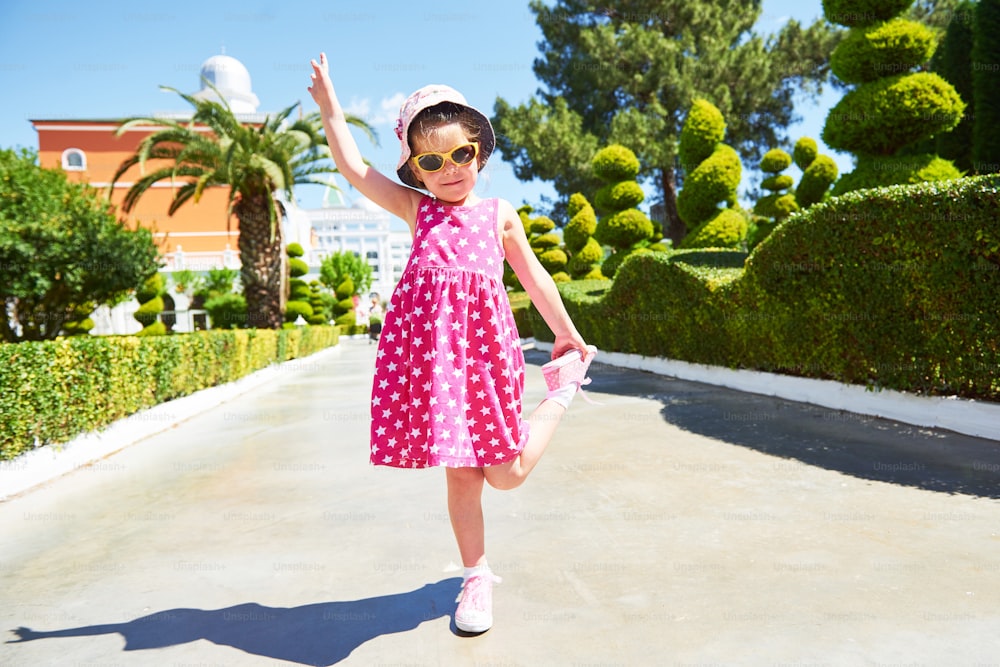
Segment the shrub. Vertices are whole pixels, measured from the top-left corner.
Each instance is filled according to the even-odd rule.
[[[830,65],[832,73],[846,83],[864,83],[885,77],[887,73],[898,74],[908,72],[929,59],[936,45],[934,33],[923,24],[903,19],[895,19],[891,21],[849,31],[831,56]]]
[[[623,181],[603,186],[595,194],[595,206],[597,210],[611,213],[638,206],[645,198],[644,192],[636,181]]]
[[[802,137],[796,143],[793,149],[793,161],[800,170],[805,171],[817,158],[819,154],[817,142],[810,137]]]
[[[792,158],[786,151],[776,148],[768,151],[761,160],[760,169],[766,173],[777,174],[788,168],[792,162]],[[779,187],[773,189],[783,189]]]
[[[678,213],[689,229],[693,229],[716,215],[719,205],[732,200],[741,180],[741,162],[735,150],[724,144],[719,144],[710,156],[685,177],[684,185],[677,198]]]
[[[232,331],[215,330],[155,337],[111,336],[79,336],[52,341],[0,345],[0,439],[0,460],[9,460],[38,446],[67,442],[82,433],[99,430],[140,410],[210,387],[237,379],[276,362],[304,356],[338,343],[338,333],[335,327],[312,327],[289,332],[272,330]]]
[[[684,248],[736,248],[746,236],[748,229],[748,222],[746,216],[740,211],[728,208],[720,210],[712,217],[684,238]]]
[[[954,180],[962,176],[951,162],[933,155],[912,155],[892,158],[860,158],[854,171],[845,175],[836,183],[832,195],[838,195],[865,188],[886,186],[898,184],[910,184],[925,181]]]
[[[529,228],[530,233],[538,235],[544,235],[555,229],[555,223],[549,218],[545,216],[539,216],[531,220]]]
[[[647,216],[637,209],[627,209],[602,218],[596,230],[595,237],[599,242],[617,249],[628,249],[633,245],[650,237],[653,231],[652,223]]]
[[[863,27],[887,20],[899,14],[905,10],[912,4],[912,0],[822,0],[822,5],[826,19],[832,23],[850,27]]]
[[[204,307],[210,317],[213,328],[224,329],[240,329],[246,327],[247,311],[246,301],[243,295],[232,293],[217,295],[205,302]]]
[[[895,157],[927,150],[926,145],[932,136],[952,129],[959,123],[966,106],[952,86],[938,75],[930,72],[909,73],[932,57],[936,39],[933,33],[920,23],[893,18],[910,6],[911,0],[874,1],[868,0],[825,0],[823,4],[828,20],[850,26],[849,34],[839,43],[831,57],[831,69],[845,82],[858,84],[829,111],[822,134],[824,141],[832,148],[855,153],[859,169],[836,185],[836,192],[845,192],[848,184],[853,188],[873,187],[886,180],[881,175],[874,181],[865,180],[872,172],[862,163],[874,157]]]
[[[540,254],[538,258],[543,267],[554,277],[556,273],[563,272],[569,260],[565,252],[561,249],[557,247],[551,247]]]
[[[593,172],[605,181],[605,186],[601,188],[595,196],[595,205],[599,199],[601,204],[595,207],[603,214],[595,228],[594,237],[598,242],[612,247],[615,261],[603,272],[610,277],[613,273],[616,263],[633,251],[663,235],[647,216],[635,206],[642,201],[642,190],[634,180],[639,171],[639,162],[634,153],[624,146],[611,145],[597,153],[593,160]],[[577,274],[585,273],[582,266],[577,266]]]
[[[924,137],[952,129],[961,119],[965,105],[951,86],[938,75],[929,71],[880,79],[847,93],[830,111],[821,137],[832,148],[861,154],[884,156],[892,155],[901,148]]]
[[[561,241],[560,237],[556,234],[552,233],[546,233],[531,239],[530,242],[531,247],[543,251],[552,248],[556,248],[560,245]]]
[[[141,304],[133,316],[144,328],[136,334],[141,336],[158,335],[163,335],[167,332],[165,326],[158,321],[158,316],[164,309],[164,303],[162,296],[165,292],[165,284],[162,274],[156,273],[146,279],[136,292],[136,300]]]
[[[836,162],[830,157],[826,155],[818,155],[805,167],[801,178],[794,195],[798,207],[804,209],[821,202],[830,190],[830,186],[837,181],[839,171]]]
[[[797,375],[911,392],[1000,401],[1000,255],[1000,175],[865,190],[830,199],[786,220],[748,257],[736,251],[646,253],[628,258],[619,268],[613,285],[601,288],[581,281],[559,288],[568,311],[583,336],[601,349]],[[541,341],[553,340],[543,321],[534,321],[534,336]]]
[[[575,252],[584,246],[593,235],[597,226],[597,218],[594,209],[580,193],[572,195],[567,211],[572,211],[570,220],[563,232],[563,238],[567,247],[571,252]]]
[[[297,278],[309,274],[309,267],[306,262],[296,257],[288,257],[290,276]]]
[[[286,253],[289,258],[299,258],[305,255],[304,250],[301,244],[293,242],[287,245],[286,249]]]
[[[703,99],[695,99],[683,125],[679,139],[678,156],[683,170],[690,171],[710,156],[715,149],[716,145],[723,141],[726,125],[722,114],[717,107]]]
[[[594,176],[607,183],[612,183],[622,181],[634,180],[640,171],[640,164],[638,159],[632,151],[621,145],[613,144],[599,151],[591,161]]]

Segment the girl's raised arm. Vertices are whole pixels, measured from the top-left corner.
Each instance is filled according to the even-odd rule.
[[[329,74],[329,66],[325,53],[321,53],[319,62],[312,60],[311,86],[307,89],[320,109],[321,117],[331,153],[338,169],[348,182],[374,203],[407,222],[412,232],[421,193],[391,180],[374,168],[366,164],[349,129],[344,112],[337,98]]]

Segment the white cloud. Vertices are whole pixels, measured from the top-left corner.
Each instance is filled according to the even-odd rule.
[[[377,110],[373,112],[371,100],[367,98],[352,98],[344,108],[346,113],[360,117],[371,125],[377,127],[383,125],[394,126],[399,113],[399,109],[406,97],[403,93],[397,93],[392,96],[384,98],[379,102]]]

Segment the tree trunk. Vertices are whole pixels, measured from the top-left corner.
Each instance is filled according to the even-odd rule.
[[[661,171],[661,188],[663,196],[664,212],[664,235],[673,242],[674,247],[677,247],[687,232],[686,226],[679,217],[677,209],[676,175],[673,167],[664,167]]]
[[[273,236],[266,196],[258,196],[249,201],[241,199],[234,208],[240,226],[239,247],[242,262],[241,275],[247,306],[247,327],[252,328],[262,328],[277,329],[283,324],[282,300],[283,276],[281,220],[275,220]]]

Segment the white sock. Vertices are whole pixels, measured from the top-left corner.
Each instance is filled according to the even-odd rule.
[[[578,384],[571,383],[549,391],[546,397],[547,400],[552,400],[567,409],[578,390]]]
[[[492,573],[487,563],[485,563],[472,567],[464,567],[463,574],[463,582],[474,576],[484,576]]]

